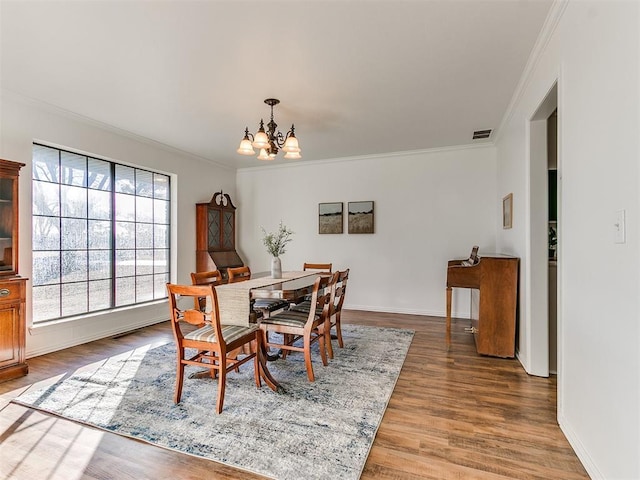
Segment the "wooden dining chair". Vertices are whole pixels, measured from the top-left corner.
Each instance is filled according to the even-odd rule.
[[[216,285],[221,283],[223,279],[222,275],[220,271],[216,269],[212,271],[196,272],[191,272],[192,285]],[[197,299],[197,303],[196,307],[199,307],[202,311],[206,306],[206,298]]]
[[[325,326],[331,310],[330,305],[331,292],[337,278],[337,274],[330,277],[318,277],[314,283],[311,304],[315,307],[306,312],[293,308],[276,314],[268,318],[263,319],[260,323],[260,327],[265,333],[267,349],[271,347],[282,350],[282,358],[286,359],[287,353],[291,351],[303,352],[308,379],[312,382],[315,380],[311,358],[311,346],[318,341],[323,366],[328,364],[325,345],[330,330]],[[268,340],[268,332],[278,333],[282,335],[282,343],[275,343]],[[302,346],[293,344],[301,339]]]
[[[341,313],[345,297],[345,296],[349,273],[349,269],[337,272],[338,277],[337,277],[331,302],[331,310],[328,321],[326,325],[329,330],[329,335],[327,339],[327,347],[329,358],[334,359],[334,354],[331,339],[332,339],[331,330],[335,328],[337,341],[340,348],[344,348],[344,345],[341,328]]]
[[[263,318],[266,318],[275,312],[289,308],[289,302],[283,299],[273,298],[258,298],[252,301],[252,308],[260,313]],[[251,270],[247,265],[242,267],[230,268],[227,269],[229,283],[232,283],[249,280],[251,277]]]
[[[303,271],[316,270],[321,274],[332,274],[332,263],[306,263],[306,261],[303,265]]]
[[[212,271],[196,272],[192,272],[191,275],[192,285],[197,285],[216,284],[221,282],[223,278],[221,272],[217,269]]]
[[[229,283],[233,283],[248,280],[251,278],[251,269],[247,266],[240,267],[231,267],[227,269],[228,281]]]
[[[167,283],[172,329],[177,348],[177,373],[174,400],[175,404],[180,402],[186,365],[193,365],[210,369],[212,378],[218,377],[218,388],[216,406],[216,413],[221,413],[223,407],[227,373],[254,359],[254,374],[256,386],[261,387],[260,369],[258,354],[262,347],[262,333],[257,325],[242,326],[221,324],[216,293],[213,285],[179,285]],[[210,311],[203,311],[197,308],[189,309],[180,308],[178,300],[182,297],[197,299],[204,297],[208,299],[207,304],[212,306]],[[246,345],[249,353],[241,359],[228,357],[228,354]],[[197,328],[187,332],[181,325],[185,322]],[[186,356],[186,348],[196,349],[194,356]]]
[[[305,262],[303,265],[303,271],[314,271],[319,274],[329,276],[332,274],[332,263],[311,263]],[[295,300],[294,302],[297,306],[305,302],[309,302],[311,299],[311,294],[307,294],[303,297]]]
[[[349,272],[349,268],[344,271],[339,271],[334,274],[337,276],[331,296],[331,308],[329,317],[327,322],[323,328],[327,328],[329,333],[326,344],[328,355],[330,359],[334,359],[334,354],[331,339],[337,339],[339,347],[343,349],[344,345],[341,328],[341,312],[344,301]],[[309,312],[312,304],[311,301],[306,300],[292,308],[298,311]],[[335,338],[330,331],[335,328],[336,332]]]

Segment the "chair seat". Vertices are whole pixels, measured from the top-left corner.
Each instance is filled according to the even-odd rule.
[[[285,325],[283,326],[303,327],[308,320],[309,314],[302,311],[296,310],[288,310],[277,314],[273,316],[262,320],[260,324]]]
[[[307,314],[310,312],[311,308],[311,302],[310,300],[306,300],[296,305],[291,309],[294,311],[298,311],[303,312]]]
[[[228,344],[258,329],[258,325],[252,325],[248,327],[235,325],[221,325],[224,342]],[[184,338],[188,340],[217,343],[214,328],[208,325],[198,329],[185,335]]]
[[[254,308],[271,312],[285,308],[289,307],[289,302],[283,299],[275,299],[259,298],[254,301]]]

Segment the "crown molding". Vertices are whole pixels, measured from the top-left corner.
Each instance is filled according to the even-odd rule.
[[[251,167],[243,167],[237,169],[237,173],[279,169],[286,169],[300,167],[305,167],[315,165],[325,165],[333,163],[342,163],[354,161],[358,161],[404,157],[415,155],[420,155],[449,152],[454,151],[492,148],[496,146],[493,142],[486,142],[479,144],[470,144],[455,146],[439,147],[427,149],[412,150],[375,154],[325,159],[308,161],[300,161],[270,165],[266,165]]]

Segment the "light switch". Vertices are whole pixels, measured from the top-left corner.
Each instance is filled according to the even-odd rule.
[[[615,243],[622,244],[626,242],[625,233],[626,228],[625,221],[625,210],[617,210],[614,225],[614,239]]]

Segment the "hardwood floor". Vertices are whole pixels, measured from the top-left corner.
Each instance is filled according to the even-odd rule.
[[[471,335],[463,331],[468,321],[454,320],[452,330],[452,349],[447,353],[444,343],[444,318],[351,311],[343,311],[343,322],[415,329],[415,336],[362,474],[362,479],[580,479],[589,478],[556,423],[556,380],[527,376],[518,361],[477,356]],[[258,479],[262,477],[206,460],[166,450],[8,403],[33,382],[50,382],[83,366],[142,345],[172,341],[169,324],[163,323],[114,338],[105,339],[29,360],[29,376],[0,384],[0,479],[152,479],[164,478],[187,479]]]

